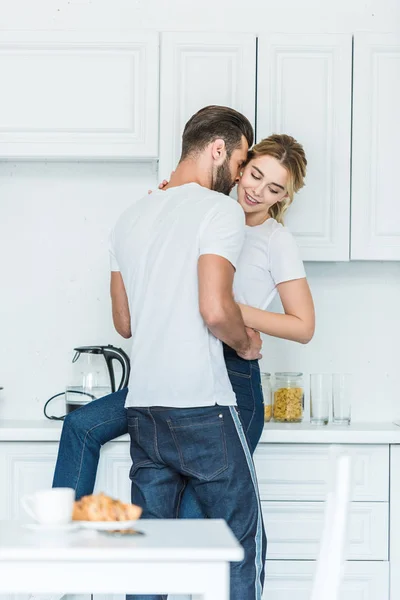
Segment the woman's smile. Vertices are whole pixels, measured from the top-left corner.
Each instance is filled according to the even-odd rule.
[[[247,204],[251,206],[255,206],[261,203],[257,200],[246,191],[245,191],[244,195],[244,199]]]

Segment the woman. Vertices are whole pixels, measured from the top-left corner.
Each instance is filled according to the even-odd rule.
[[[314,307],[301,259],[294,238],[283,225],[283,217],[295,194],[304,184],[307,163],[303,148],[292,137],[285,135],[272,135],[253,147],[243,168],[238,185],[238,200],[246,215],[246,238],[234,278],[234,292],[242,313],[245,325],[266,334],[307,344],[314,334]],[[101,445],[127,432],[126,412],[124,406],[127,389],[99,399],[68,415],[64,422],[54,478],[53,487],[75,487],[77,499],[93,492]],[[224,346],[225,361],[251,451],[254,452],[263,430],[264,412],[258,360],[248,361],[241,358],[231,348]],[[189,518],[202,517],[202,512],[189,488],[182,497],[181,516]],[[266,310],[276,293],[280,295],[285,314],[276,314]]]

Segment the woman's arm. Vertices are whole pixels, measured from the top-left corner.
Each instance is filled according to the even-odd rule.
[[[293,341],[305,344],[311,340],[314,334],[315,326],[315,314],[313,301],[310,289],[306,278],[303,278],[281,283],[276,286],[284,309],[285,314],[275,313],[251,307],[243,304],[239,304],[246,327],[247,326],[268,335]]]

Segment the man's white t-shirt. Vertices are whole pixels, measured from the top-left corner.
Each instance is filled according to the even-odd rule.
[[[189,407],[237,404],[229,379],[223,357],[222,344],[207,328],[199,312],[197,267],[199,256],[205,254],[215,254],[226,258],[235,268],[244,241],[245,221],[243,210],[233,199],[191,183],[164,191],[159,190],[135,202],[119,219],[110,237],[111,270],[121,272],[128,298],[131,316],[132,343],[129,389],[125,406],[145,407],[150,406]]]
[[[296,241],[288,229],[272,218],[268,218],[263,224],[251,227],[246,226],[246,233],[244,245],[238,261],[234,281],[234,294],[236,301],[254,307],[266,310],[277,293],[276,286],[280,283],[306,277],[304,267]]]

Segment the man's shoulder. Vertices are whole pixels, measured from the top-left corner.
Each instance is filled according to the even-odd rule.
[[[141,203],[145,202],[148,197],[148,193],[144,195],[139,195],[135,198],[131,198],[130,203],[120,214],[117,218],[115,222],[115,226],[121,223],[125,223],[131,217],[136,215],[137,211],[140,207]]]
[[[236,200],[231,197],[221,193],[210,190],[211,195],[208,196],[216,212],[223,212],[227,214],[231,214],[239,219],[244,220],[244,211]]]

